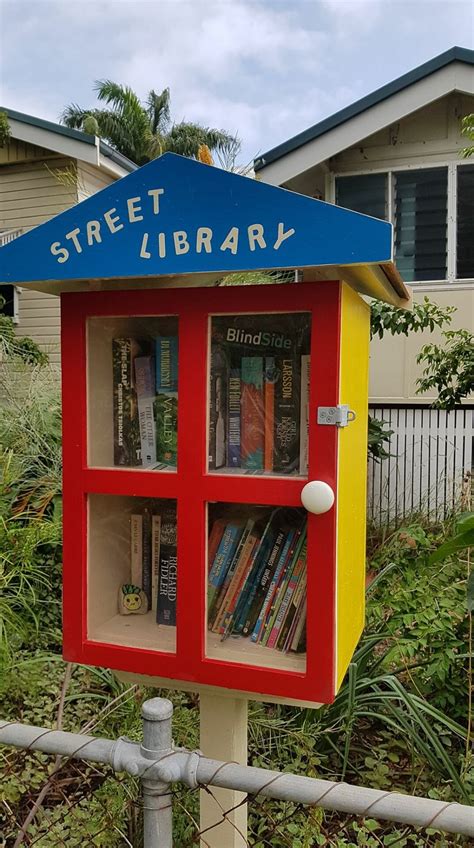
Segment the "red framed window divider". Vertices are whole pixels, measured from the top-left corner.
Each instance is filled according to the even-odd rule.
[[[186,288],[68,294],[61,295],[62,325],[64,471],[64,656],[68,660],[167,679],[312,702],[329,702],[334,698],[335,670],[336,508],[322,515],[308,515],[307,648],[305,673],[206,657],[207,526],[206,509],[209,502],[301,506],[300,493],[307,479],[229,475],[207,471],[207,442],[209,319],[211,315],[301,312],[311,313],[311,358],[308,479],[325,479],[337,494],[337,428],[316,425],[317,406],[336,406],[339,401],[340,285],[337,281],[312,284],[203,288]],[[178,316],[179,352],[178,430],[178,456],[176,472],[88,466],[88,418],[96,413],[88,407],[87,371],[95,365],[87,360],[87,323],[90,318]],[[177,549],[178,569],[176,653],[100,642],[88,638],[87,624],[88,536],[88,497],[93,494],[175,499],[177,503]]]

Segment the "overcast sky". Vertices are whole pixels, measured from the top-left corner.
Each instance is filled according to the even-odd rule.
[[[0,0],[0,105],[57,122],[64,106],[72,101],[84,107],[94,106],[93,81],[106,78],[131,86],[143,98],[149,89],[171,88],[173,120],[187,119],[239,133],[243,143],[241,162],[245,162],[454,45],[473,48],[474,0],[147,0]]]

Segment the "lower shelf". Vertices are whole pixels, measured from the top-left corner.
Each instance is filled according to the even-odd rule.
[[[150,649],[162,652],[176,653],[176,627],[156,624],[156,612],[149,612],[145,615],[116,615],[102,624],[88,629],[88,639],[95,641],[132,647]]]
[[[306,673],[306,653],[285,653],[253,643],[249,638],[229,636],[224,642],[218,634],[208,633],[206,653],[207,658],[219,660],[225,662],[234,662],[266,668],[270,668],[301,673]]]
[[[170,653],[176,653],[176,628],[164,625],[157,625],[154,612],[150,612],[145,615],[116,615],[99,626],[89,628],[88,637],[91,641]],[[253,643],[248,638],[238,637],[229,637],[223,642],[218,634],[208,633],[206,637],[206,658],[222,661],[302,673],[306,672],[306,653],[285,653]]]

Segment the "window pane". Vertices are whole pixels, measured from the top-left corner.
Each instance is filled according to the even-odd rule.
[[[306,662],[306,622],[307,514],[304,509],[266,506],[215,503],[208,506],[208,571],[206,656],[216,659],[305,672]]]
[[[14,317],[14,285],[0,285],[0,314],[11,317]]]
[[[336,178],[336,204],[346,208],[381,219],[387,219],[387,205],[386,201],[387,187],[387,174],[372,174],[358,176],[340,177]]]
[[[458,178],[457,193],[457,279],[474,278],[474,165],[468,166],[459,166],[457,170]]]
[[[395,174],[395,249],[397,267],[405,281],[444,280],[447,275],[447,168],[404,172]]]
[[[90,494],[88,500],[88,638],[96,641],[168,652],[176,652],[177,545],[176,500]]]
[[[175,471],[177,464],[178,345],[178,319],[174,316],[153,317],[96,317],[88,319],[88,428],[89,466],[132,468],[139,470]]]
[[[211,320],[209,371],[209,398],[208,451],[210,472],[244,474],[306,476],[308,467],[308,417],[311,319],[308,313],[214,316]]]

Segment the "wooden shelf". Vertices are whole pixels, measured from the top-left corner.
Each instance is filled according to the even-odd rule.
[[[161,652],[176,653],[176,627],[156,624],[156,612],[150,612],[145,615],[130,615],[126,616],[117,614],[112,618],[97,627],[89,627],[88,638],[93,641],[154,650]]]
[[[224,642],[218,634],[207,633],[207,641],[206,654],[207,658],[215,659],[227,662],[235,662],[267,668],[271,668],[302,673],[306,672],[306,653],[298,653],[292,652],[286,653],[251,642],[249,638],[229,636]]]

